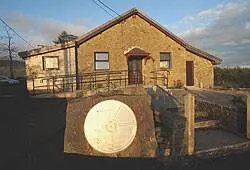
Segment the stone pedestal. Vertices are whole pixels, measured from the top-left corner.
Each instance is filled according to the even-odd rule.
[[[92,96],[73,99],[68,102],[66,121],[66,126],[64,140],[64,152],[71,154],[79,154],[91,156],[118,157],[155,157],[157,149],[157,143],[155,137],[155,132],[154,123],[153,112],[151,108],[151,100],[149,96],[147,96],[145,90],[142,88],[127,88],[119,92],[115,91],[111,91],[104,93],[97,94]],[[115,153],[109,153],[101,152],[95,148],[91,146],[86,137],[84,129],[85,120],[90,110],[97,104],[107,100],[114,100],[119,101],[125,104],[131,108],[134,113],[135,119],[136,117],[137,127],[136,136],[133,140],[131,144],[122,150]],[[113,123],[112,127],[102,126],[111,130],[112,130],[115,125]],[[96,140],[97,143],[101,141]],[[118,108],[121,110],[123,108]],[[145,93],[145,95],[141,94]]]

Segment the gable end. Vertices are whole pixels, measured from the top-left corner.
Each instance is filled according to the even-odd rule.
[[[206,59],[212,62],[212,64],[219,64],[223,61],[220,58],[203,51],[190,45],[174,34],[168,30],[160,24],[144,14],[137,9],[135,8],[132,9],[119,16],[114,18],[100,26],[87,33],[80,37],[76,40],[76,43],[78,46],[83,43],[101,33],[119,23],[134,15],[137,15],[147,22],[151,25],[153,26],[169,37],[176,42],[182,46],[188,51]]]

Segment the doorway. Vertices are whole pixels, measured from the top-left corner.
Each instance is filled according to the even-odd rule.
[[[186,61],[186,86],[194,86],[194,62],[192,61]]]
[[[133,56],[134,57],[129,57],[128,60],[128,83],[131,84],[142,84],[142,59],[141,57],[137,57]]]

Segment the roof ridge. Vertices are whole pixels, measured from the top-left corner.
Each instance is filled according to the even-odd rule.
[[[116,17],[113,18],[99,26],[98,26],[84,34],[78,38],[74,41],[77,46],[92,38],[106,30],[115,25],[135,14],[136,14],[143,19],[165,34],[173,40],[178,43],[182,46],[187,50],[199,56],[209,60],[214,64],[220,64],[222,60],[220,58],[210,54],[191,45],[186,42],[162,25],[144,13],[144,12],[137,8],[134,7],[129,10]],[[34,55],[31,49],[30,51],[25,51],[32,54],[30,54],[30,55]]]
[[[86,37],[87,36],[101,28],[104,27],[109,24],[117,20],[121,19],[121,17],[123,17],[131,13],[135,13],[140,11],[136,8],[131,8],[130,10],[126,11],[120,15],[115,17],[100,25],[87,32],[75,40],[76,42],[80,42],[82,38]]]
[[[210,54],[195,47],[194,47],[183,40],[156,21],[150,17],[140,10],[136,8],[131,8],[131,9],[116,17],[97,27],[80,37],[76,40],[77,44],[79,45],[84,42],[88,40],[109,28],[119,23],[123,20],[135,14],[139,15],[140,17],[154,26],[159,30],[161,31],[189,51],[198,55],[211,61],[215,64],[220,64],[222,60],[220,58]]]

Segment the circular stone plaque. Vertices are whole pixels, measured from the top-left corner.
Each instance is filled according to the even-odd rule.
[[[136,134],[137,128],[137,124],[135,116],[131,108],[125,104],[119,101],[113,100],[106,100],[95,105],[88,113],[85,120],[84,126],[84,130],[85,136],[90,145],[95,149],[100,152],[105,153],[115,153],[123,150],[127,148],[132,142]]]

